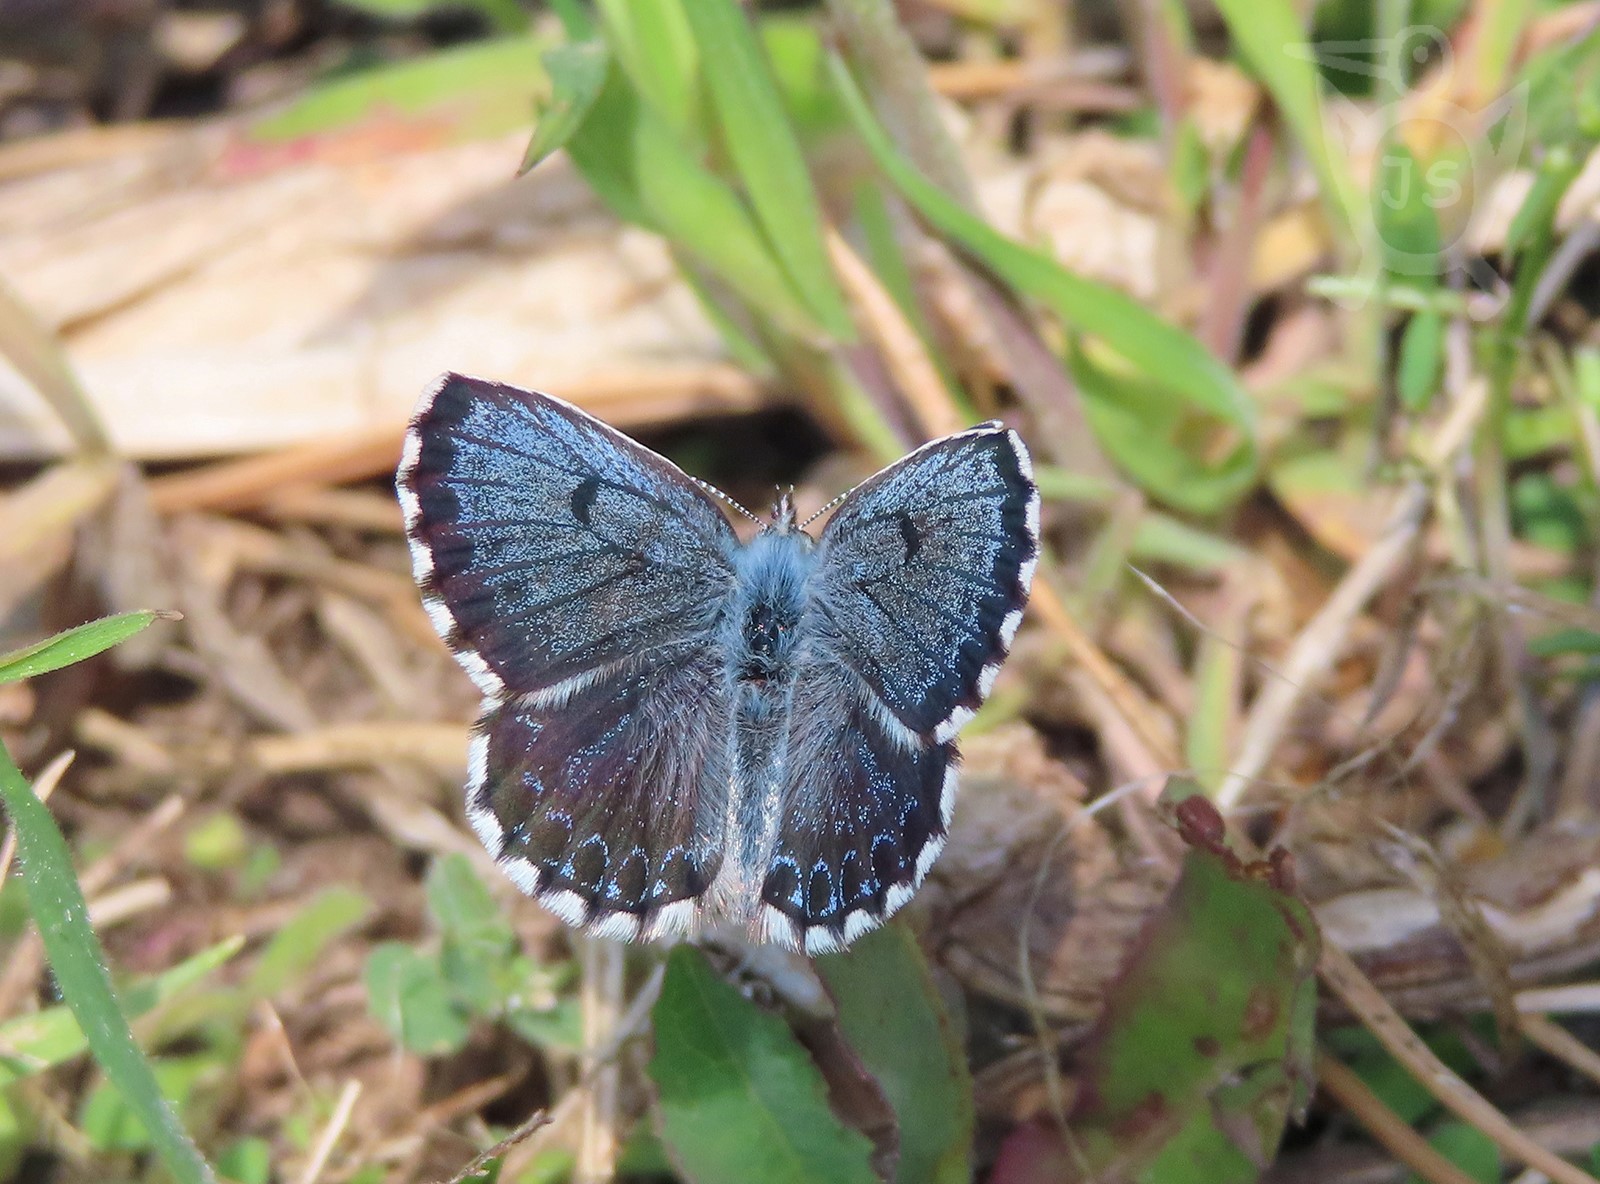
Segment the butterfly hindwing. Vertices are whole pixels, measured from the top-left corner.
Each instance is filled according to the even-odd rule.
[[[479,835],[516,882],[568,922],[616,938],[651,937],[692,928],[697,903],[718,869],[728,781],[727,700],[721,657],[707,646],[667,646],[559,697],[533,695],[490,706],[475,731],[467,796],[468,816]]]
[[[421,404],[411,424],[397,480],[417,579],[436,625],[485,694],[494,698],[543,689],[595,674],[654,647],[708,635],[727,595],[734,535],[717,505],[673,464],[568,404],[536,392],[453,374],[444,376]]]
[[[944,844],[954,797],[957,758],[953,743],[924,742],[887,715],[857,678],[832,660],[810,661],[797,676],[790,719],[783,815],[761,893],[768,937],[817,953],[840,949],[887,918],[909,899]]]
[[[1027,453],[1017,435],[995,423],[935,441],[873,477],[847,497],[826,526],[820,539],[816,599],[830,648],[871,690],[891,715],[913,733],[943,742],[955,735],[985,697],[1009,648],[1027,599],[1038,552],[1039,502]]]

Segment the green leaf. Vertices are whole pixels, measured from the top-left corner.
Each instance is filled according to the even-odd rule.
[[[508,1026],[527,1041],[543,1048],[574,1053],[581,1052],[584,1046],[581,1007],[578,998],[570,997],[556,1000],[550,1008],[517,1007],[508,1010],[505,1018]]]
[[[703,55],[703,73],[713,101],[725,145],[771,249],[811,311],[835,340],[850,341],[856,336],[851,315],[837,282],[823,236],[823,219],[810,174],[763,51],[744,14],[734,0],[696,0],[683,8],[699,45],[716,49]]]
[[[1119,291],[1069,273],[1048,256],[1010,240],[953,201],[904,158],[878,122],[841,59],[830,59],[834,77],[854,122],[878,166],[925,219],[1025,297],[1040,301],[1071,329],[1097,337],[1120,356],[1121,375],[1097,360],[1095,373],[1106,381],[1089,401],[1099,400],[1108,423],[1120,399],[1137,400],[1146,414],[1137,438],[1120,431],[1102,442],[1124,467],[1160,484],[1158,494],[1175,506],[1201,513],[1215,512],[1234,502],[1254,485],[1258,461],[1253,406],[1229,370],[1191,336],[1156,316]]]
[[[701,56],[681,0],[597,0],[608,40],[633,88],[678,143],[690,144],[698,154],[708,142],[700,80]]]
[[[187,861],[197,868],[210,871],[219,871],[244,865],[248,859],[252,849],[250,837],[236,814],[223,810],[200,819],[186,831],[184,838],[184,854]]]
[[[662,1137],[687,1178],[700,1184],[877,1184],[869,1164],[871,1144],[862,1134],[844,1127],[829,1107],[821,1074],[780,1018],[762,1011],[709,969],[700,951],[681,945],[671,951],[660,997],[652,1010],[656,1047],[648,1069],[657,1086]]]
[[[1460,1122],[1447,1122],[1440,1125],[1427,1139],[1431,1146],[1455,1166],[1482,1184],[1497,1184],[1502,1178],[1502,1168],[1498,1149],[1492,1140],[1476,1127]],[[1407,1178],[1407,1184],[1428,1184],[1423,1178],[1412,1172]]]
[[[1266,86],[1317,173],[1323,199],[1336,223],[1348,237],[1361,222],[1359,193],[1343,155],[1334,149],[1325,134],[1320,82],[1315,55],[1307,41],[1296,4],[1289,0],[1217,0],[1217,5],[1243,58]]]
[[[526,173],[566,143],[582,124],[598,97],[606,79],[610,64],[609,51],[602,41],[586,41],[564,44],[545,52],[543,61],[550,85],[550,95],[540,106],[534,133],[526,150],[519,173]]]
[[[567,152],[593,189],[620,217],[662,235],[736,292],[742,299],[799,338],[815,337],[822,330],[777,262],[740,196],[687,149],[660,116],[638,100],[614,64],[606,83],[584,122],[566,143]]]
[[[104,1152],[139,1152],[151,1147],[150,1136],[138,1109],[128,1103],[112,1083],[102,1080],[91,1089],[78,1109],[77,1124],[94,1148]],[[207,1053],[178,1058],[165,1058],[154,1062],[154,1073],[164,1098],[176,1108],[183,1108],[199,1082],[207,1076],[217,1076],[222,1067],[213,1054]]]
[[[1193,846],[1168,901],[1148,925],[1080,1059],[1080,1089],[1068,1125],[1090,1176],[1162,1184],[1254,1184],[1262,1163],[1270,1161],[1288,1116],[1308,1101],[1314,1031],[1316,931],[1309,908],[1274,882],[1275,873],[1266,863],[1246,866],[1219,844]],[[1191,797],[1177,807],[1180,819],[1216,814],[1205,798]],[[1195,826],[1185,832],[1192,843],[1204,844],[1209,827]]]
[[[218,1158],[217,1169],[224,1178],[237,1184],[270,1184],[272,1174],[271,1159],[271,1145],[263,1138],[247,1137],[238,1140],[229,1146]]]
[[[370,1009],[375,1016],[405,1048],[422,1055],[436,1055],[456,1051],[465,1045],[470,1030],[468,1020],[452,998],[449,987],[437,964],[403,943],[387,942],[373,948],[364,971]]]
[[[252,142],[272,144],[323,135],[369,121],[421,121],[432,136],[442,124],[458,138],[506,133],[525,125],[541,82],[540,50],[550,42],[535,36],[519,35],[472,43],[316,83],[285,107],[249,125],[247,135]]]
[[[321,956],[327,945],[362,922],[372,909],[371,900],[352,888],[337,885],[322,890],[294,914],[274,935],[260,955],[244,991],[249,998],[269,998],[297,981]]]
[[[844,954],[820,958],[815,967],[837,1003],[839,1028],[890,1103],[899,1126],[899,1154],[896,1180],[903,1184],[963,1184],[970,1180],[975,1111],[963,1040],[946,1013],[926,963],[910,932],[896,923],[870,933]]]
[[[1415,314],[1407,324],[1402,335],[1397,365],[1396,388],[1401,405],[1409,411],[1420,412],[1426,409],[1440,385],[1443,367],[1446,322],[1437,312],[1426,311]]]
[[[173,614],[146,610],[104,618],[64,631],[36,644],[0,656],[0,684],[31,678],[90,658],[141,632],[157,619],[173,619]]]
[[[453,853],[437,861],[429,873],[426,889],[429,908],[445,933],[438,966],[454,997],[478,1014],[497,1013],[510,997],[530,986],[514,968],[516,937],[466,857]]]
[[[1432,191],[1424,174],[1423,166],[1404,144],[1396,142],[1387,146],[1382,157],[1382,167],[1374,182],[1373,214],[1385,266],[1392,276],[1412,278],[1425,292],[1434,287],[1441,268],[1441,233],[1438,215],[1429,199]]]
[[[18,1169],[25,1156],[30,1139],[18,1111],[4,1095],[0,1093],[0,1180],[13,1180],[18,1178]]]
[[[428,873],[425,890],[428,908],[447,936],[469,941],[481,941],[486,937],[502,949],[515,937],[510,926],[501,914],[487,888],[475,872],[469,859],[459,853],[451,853],[436,861]]]
[[[339,6],[362,12],[383,20],[406,21],[414,19],[441,6],[441,0],[336,0]]]
[[[151,1133],[156,1151],[179,1184],[213,1184],[214,1175],[163,1096],[151,1067],[139,1049],[118,1006],[98,939],[89,923],[86,903],[75,875],[67,845],[53,818],[0,746],[0,797],[16,833],[21,875],[26,882],[36,925],[62,996],[74,1014],[98,1063]]]
[[[0,1046],[8,1055],[0,1057],[0,1089],[27,1074],[38,1072],[81,1054],[88,1042],[71,1008],[60,1004],[12,1020],[0,1026]],[[132,1019],[142,1015],[208,976],[234,957],[244,945],[243,937],[234,937],[203,950],[163,973],[127,988],[122,993],[123,1011]]]
[[[1069,350],[1069,367],[1082,399],[1086,417],[1107,454],[1147,492],[1167,504],[1195,513],[1213,513],[1225,508],[1249,491],[1256,481],[1255,448],[1236,423],[1231,427],[1185,403],[1166,382],[1139,371],[1124,358],[1090,344]],[[1222,464],[1211,459],[1222,448],[1229,449]]]

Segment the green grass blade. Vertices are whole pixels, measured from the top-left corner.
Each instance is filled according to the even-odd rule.
[[[1323,198],[1337,225],[1350,241],[1363,222],[1360,193],[1342,155],[1330,143],[1325,133],[1320,80],[1315,56],[1307,41],[1296,5],[1289,0],[1218,0],[1217,6],[1241,55],[1267,88],[1317,173]]]
[[[21,1077],[42,1071],[79,1055],[87,1046],[87,1040],[70,1007],[53,1006],[0,1024],[0,1078],[0,1090]],[[140,1016],[208,976],[234,957],[244,945],[243,937],[234,937],[207,948],[157,976],[124,989],[121,999],[124,1012],[132,1019]]]
[[[315,82],[281,108],[246,125],[245,138],[255,144],[278,144],[337,133],[369,121],[418,122],[433,136],[444,130],[456,139],[503,134],[526,125],[528,111],[541,82],[540,52],[551,44],[548,38],[528,34],[475,42]]]
[[[830,63],[845,104],[878,166],[924,218],[1020,294],[1042,303],[1072,329],[1098,338],[1118,354],[1135,382],[1111,382],[1100,397],[1102,442],[1122,465],[1169,503],[1196,512],[1213,512],[1226,507],[1254,486],[1258,462],[1253,405],[1228,369],[1188,333],[1166,322],[1119,291],[1070,273],[1044,254],[1010,240],[944,194],[901,155],[873,114],[841,59],[835,56]],[[1225,450],[1193,446],[1199,428],[1221,428],[1234,438]],[[1130,412],[1118,406],[1125,391],[1137,396],[1139,416],[1123,426],[1111,421]]]
[[[586,120],[567,143],[567,152],[596,192],[619,216],[661,234],[730,287],[739,297],[797,337],[812,338],[823,332],[778,263],[740,196],[723,180],[706,168],[650,106],[641,102],[615,66]]]
[[[173,619],[173,614],[150,610],[142,610],[101,619],[64,631],[36,644],[0,656],[0,684],[31,678],[90,658],[142,631],[158,618]]]
[[[585,41],[562,44],[545,53],[542,60],[550,82],[550,95],[541,105],[534,132],[519,170],[519,175],[528,171],[565,144],[582,124],[599,96],[607,76],[610,61],[609,50],[601,41]]]
[[[151,1066],[134,1040],[116,998],[97,937],[88,920],[87,906],[75,875],[67,845],[50,813],[0,746],[0,798],[16,832],[20,874],[27,886],[31,910],[63,999],[76,1017],[95,1059],[145,1125],[165,1166],[181,1184],[216,1184],[213,1173],[162,1094]]]
[[[772,251],[817,319],[834,338],[846,342],[854,337],[853,321],[835,277],[824,240],[821,210],[805,160],[776,85],[770,64],[746,18],[734,0],[699,0],[684,7],[694,34],[703,50],[703,71],[721,129],[722,139]]]
[[[700,78],[701,56],[681,0],[599,0],[598,8],[606,29],[606,38],[637,93],[679,141],[702,149],[708,140]]]

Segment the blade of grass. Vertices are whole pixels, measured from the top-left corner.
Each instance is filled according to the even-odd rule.
[[[526,173],[568,141],[581,125],[600,94],[608,73],[610,58],[608,48],[600,41],[567,42],[548,51],[541,57],[550,83],[550,96],[542,103],[534,131],[519,169],[519,175]]]
[[[843,60],[834,55],[829,64],[848,111],[880,169],[928,222],[981,262],[1017,292],[1041,302],[1072,329],[1098,337],[1159,389],[1163,398],[1208,414],[1239,437],[1224,459],[1209,466],[1210,480],[1197,485],[1190,479],[1168,482],[1161,492],[1176,504],[1201,512],[1218,510],[1243,494],[1255,481],[1257,458],[1253,406],[1228,369],[1186,332],[1164,321],[1113,288],[1070,274],[1046,255],[1012,241],[953,201],[903,157],[872,113]],[[1118,457],[1139,466],[1151,443],[1146,437],[1135,451]],[[1153,466],[1141,464],[1147,475]]]
[[[599,0],[598,8],[607,32],[607,39],[626,74],[644,101],[681,141],[702,149],[708,140],[700,88],[701,56],[681,0]]]
[[[614,66],[587,118],[566,144],[568,153],[595,191],[620,217],[661,234],[712,272],[746,301],[795,336],[805,339],[820,336],[821,328],[777,262],[741,197],[677,138],[661,116],[634,95],[621,71]]]
[[[26,679],[82,661],[114,646],[140,632],[158,619],[177,619],[178,614],[166,611],[142,610],[100,619],[62,632],[36,644],[0,656],[0,684]]]
[[[1361,196],[1342,156],[1335,152],[1325,133],[1320,81],[1314,53],[1309,45],[1295,5],[1288,0],[1218,0],[1217,5],[1242,56],[1267,88],[1316,171],[1324,203],[1347,244],[1353,243],[1356,228],[1362,225]]]
[[[216,1177],[161,1092],[152,1068],[139,1048],[118,1005],[97,936],[89,923],[87,906],[72,867],[68,846],[47,807],[38,799],[4,748],[0,745],[0,797],[17,833],[20,871],[27,886],[30,907],[63,999],[76,1017],[98,1064],[144,1123],[165,1166],[181,1184],[215,1184]]]
[[[776,86],[771,68],[742,10],[731,0],[700,0],[685,7],[690,27],[701,46],[716,48],[703,57],[703,72],[721,128],[722,138],[772,250],[802,298],[826,330],[838,341],[854,339],[854,325],[824,247],[823,218],[809,172]]]
[[[0,353],[51,406],[64,424],[78,449],[89,454],[108,454],[111,450],[110,439],[55,336],[10,286],[0,280]]]
[[[46,1008],[0,1025],[0,1047],[7,1051],[0,1059],[0,1089],[25,1075],[39,1072],[77,1056],[87,1047],[87,1040],[71,1009],[65,1005]],[[129,1017],[140,1016],[198,982],[233,958],[244,945],[244,937],[236,936],[213,945],[159,975],[126,988],[121,999],[124,1010]],[[6,1058],[14,1056],[19,1063],[8,1064]]]

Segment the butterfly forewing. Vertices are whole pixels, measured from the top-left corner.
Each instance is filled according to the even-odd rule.
[[[447,375],[422,402],[410,428],[398,481],[417,578],[434,622],[487,695],[535,692],[586,677],[656,646],[707,635],[728,593],[733,532],[718,507],[674,465],[578,410],[549,396],[459,375]]]
[[[846,498],[827,525],[820,540],[816,600],[831,650],[868,685],[890,714],[912,733],[945,741],[956,733],[986,696],[1011,643],[1029,593],[1038,551],[1039,504],[1027,452],[1016,434],[994,424],[935,441],[870,479]]]

